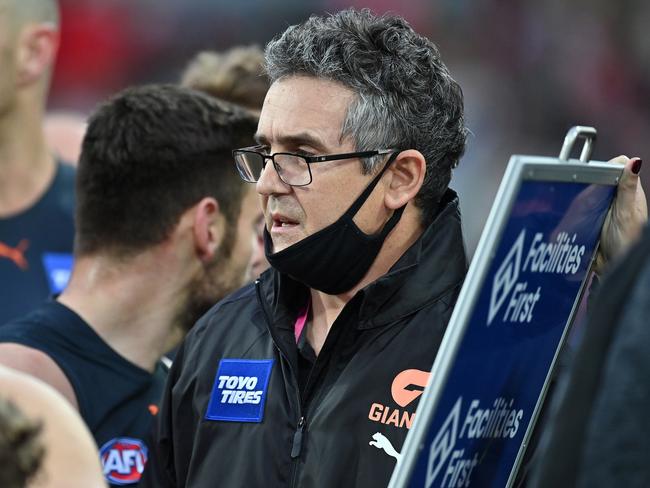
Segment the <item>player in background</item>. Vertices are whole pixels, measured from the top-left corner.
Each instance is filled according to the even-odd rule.
[[[259,208],[257,194],[237,177],[230,148],[251,141],[257,120],[246,111],[193,90],[171,85],[153,85],[127,89],[100,106],[90,119],[78,168],[75,264],[68,288],[57,298],[0,329],[0,363],[31,374],[52,385],[77,408],[98,444],[106,480],[117,486],[137,483],[147,461],[150,428],[156,412],[167,372],[160,358],[184,336],[186,331],[212,304],[242,284],[251,251],[251,229]]]

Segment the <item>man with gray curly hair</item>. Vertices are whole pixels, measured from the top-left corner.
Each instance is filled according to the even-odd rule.
[[[435,45],[395,15],[376,16],[367,11],[348,10],[293,26],[268,44],[265,55],[268,74],[272,83],[261,111],[255,146],[232,151],[241,178],[257,185],[266,219],[265,252],[272,267],[257,280],[219,303],[197,323],[180,349],[166,385],[150,469],[160,481],[152,486],[175,487],[233,486],[352,487],[386,487],[400,453],[463,280],[467,265],[462,239],[457,195],[448,188],[452,172],[465,148],[462,90],[450,75]]]
[[[437,206],[449,183],[452,169],[464,152],[467,131],[464,125],[462,90],[450,74],[433,42],[415,33],[402,18],[385,16],[376,18],[367,10],[359,12],[349,10],[327,19],[312,17],[303,25],[290,27],[281,38],[269,43],[266,50],[266,67],[272,83],[306,76],[311,84],[315,80],[335,82],[339,88],[347,88],[341,94],[351,95],[340,129],[340,140],[348,139],[356,152],[380,148],[415,149],[422,154],[426,163],[424,180],[414,202],[422,213],[422,222],[425,227],[435,218]],[[367,175],[380,168],[383,159],[375,158],[363,161],[363,170]]]
[[[170,375],[162,408],[153,467],[161,486],[237,486],[363,487],[386,486],[415,414],[415,410],[466,270],[457,195],[446,187],[465,146],[462,91],[441,60],[437,47],[397,16],[375,16],[368,11],[347,10],[328,17],[314,17],[288,29],[266,46],[266,67],[272,83],[261,112],[256,146],[233,151],[242,178],[258,186],[266,218],[265,249],[272,267],[255,282],[219,304],[196,325],[179,352]]]

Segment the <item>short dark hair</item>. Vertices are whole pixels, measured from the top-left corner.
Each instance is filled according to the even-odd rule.
[[[349,9],[325,17],[313,16],[302,24],[292,26],[268,44],[265,53],[267,71],[272,82],[291,76],[310,76],[338,82],[352,90],[357,97],[350,104],[343,124],[341,138],[352,137],[358,151],[388,148],[420,150],[426,160],[426,176],[422,187],[415,200],[416,204],[422,211],[424,224],[430,222],[436,214],[437,204],[448,186],[452,170],[464,152],[467,132],[464,123],[462,90],[450,74],[433,42],[415,32],[404,19],[393,15],[376,16],[366,9],[360,11]],[[364,160],[364,172],[372,172],[385,160]]]
[[[91,118],[83,141],[77,176],[77,198],[75,251],[78,256],[101,252],[116,255],[134,254],[161,242],[168,237],[184,212],[205,197],[215,197],[230,226],[236,224],[245,190],[232,161],[231,149],[252,144],[256,118],[243,109],[190,89],[172,85],[150,85],[126,89],[100,106]]]

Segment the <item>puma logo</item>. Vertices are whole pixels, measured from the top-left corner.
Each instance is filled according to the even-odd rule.
[[[29,241],[26,239],[22,239],[15,248],[13,248],[1,242],[0,243],[0,256],[12,260],[21,270],[27,270],[28,266],[28,262],[24,254],[29,246]]]
[[[397,452],[389,440],[381,433],[378,432],[372,435],[373,440],[370,441],[369,444],[370,445],[383,450],[390,456],[395,458],[398,462],[402,454]]]

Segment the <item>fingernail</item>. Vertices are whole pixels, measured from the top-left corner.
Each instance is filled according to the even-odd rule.
[[[633,173],[638,175],[640,172],[642,165],[643,161],[640,159],[636,159],[633,164],[631,170]]]

